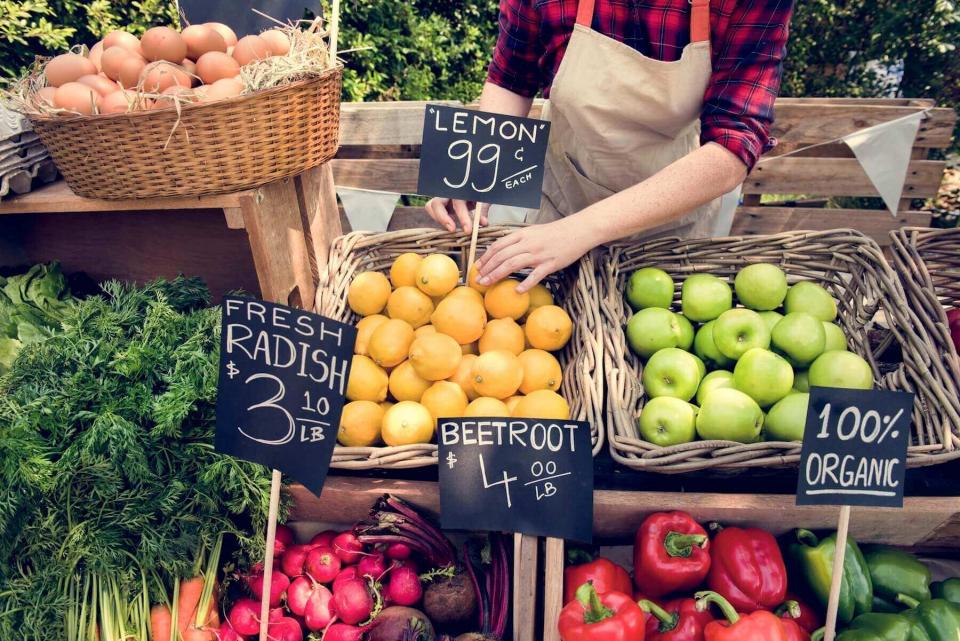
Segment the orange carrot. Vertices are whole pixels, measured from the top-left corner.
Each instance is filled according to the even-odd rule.
[[[158,604],[153,606],[150,613],[150,619],[151,641],[171,641],[171,635],[172,617],[170,609],[167,605]]]
[[[215,635],[213,630],[209,628],[199,628],[192,624],[183,632],[183,641],[215,641]]]
[[[195,623],[194,619],[203,590],[204,584],[204,576],[197,576],[192,578],[181,581],[177,606],[177,628],[181,635],[183,635],[188,626]]]

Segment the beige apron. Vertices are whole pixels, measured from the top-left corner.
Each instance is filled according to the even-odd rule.
[[[677,62],[658,61],[590,28],[596,0],[579,0],[577,22],[551,89],[551,96],[543,114],[551,123],[541,210],[529,214],[528,222],[548,222],[574,213],[645,180],[700,147],[700,119],[703,101],[712,73],[709,0],[691,0],[691,41]],[[719,198],[671,223],[641,235],[710,236],[721,203]]]

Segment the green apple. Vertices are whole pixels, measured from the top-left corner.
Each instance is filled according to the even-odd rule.
[[[677,398],[663,396],[651,399],[644,405],[639,418],[639,425],[641,436],[648,442],[661,447],[667,447],[692,442],[696,437],[696,419],[697,411],[695,407],[689,403]]]
[[[794,393],[788,395],[771,407],[766,416],[764,423],[764,429],[766,440],[791,442],[792,441],[803,441],[809,400],[809,393]]]
[[[660,308],[669,309],[673,301],[675,288],[673,279],[664,270],[649,267],[635,271],[629,278],[626,289],[626,299],[629,305],[635,310],[647,308]]]
[[[676,314],[666,309],[652,307],[638,311],[629,319],[626,329],[627,340],[632,350],[640,357],[646,359],[653,355],[656,351],[669,347],[676,347],[680,344],[682,329]]]
[[[680,329],[680,337],[678,347],[685,350],[690,351],[694,341],[695,333],[692,323],[687,318],[681,314],[676,314],[677,319]]]
[[[701,377],[700,370],[695,357],[688,352],[677,348],[668,348],[657,351],[644,366],[642,377],[642,382],[648,396],[652,398],[667,396],[678,398],[684,401],[690,401],[694,396],[699,386]]]
[[[737,275],[734,283],[735,289],[739,302],[748,308],[757,311],[766,311],[773,310],[781,306],[786,296],[788,287],[786,275],[778,266],[766,263],[756,263],[743,268]]]
[[[771,334],[771,344],[777,352],[785,356],[792,365],[798,367],[805,367],[812,363],[825,349],[826,335],[822,321],[809,314],[802,312],[793,312],[786,315],[774,328]]]
[[[717,347],[721,353],[729,359],[736,360],[749,350],[756,348],[769,349],[771,336],[766,324],[756,311],[739,308],[724,312],[717,320],[713,328],[713,337]]]
[[[754,443],[761,433],[763,422],[763,412],[757,403],[744,393],[732,388],[721,388],[715,390],[707,396],[698,413],[696,423],[697,432],[703,440],[724,440],[745,443]]]
[[[810,386],[869,390],[874,388],[874,379],[873,372],[869,363],[857,354],[847,351],[828,351],[819,356],[811,366],[808,374]]]
[[[822,321],[831,322],[837,318],[837,307],[835,301],[828,291],[818,284],[810,281],[801,281],[790,287],[785,298],[784,307],[787,314],[794,312],[804,312],[812,315]]]
[[[802,370],[798,371],[794,370],[794,389],[800,392],[807,393],[810,387],[808,377],[808,370]]]
[[[760,348],[754,348],[745,353],[738,361],[734,370],[734,382],[736,389],[747,394],[762,407],[769,407],[786,396],[792,390],[794,379],[793,370],[789,363],[782,357],[768,350]]]
[[[833,323],[823,322],[826,338],[824,351],[846,351],[848,348],[846,337],[841,327]]]
[[[727,282],[713,275],[707,274],[693,274],[684,281],[681,290],[681,303],[683,315],[693,322],[706,322],[717,318],[724,312],[732,308],[732,290]]]
[[[722,368],[731,365],[733,361],[724,356],[718,349],[714,339],[713,330],[715,325],[715,321],[709,321],[700,327],[695,336],[694,344],[693,348],[695,353],[700,359],[716,368]]]
[[[706,375],[702,379],[696,395],[696,400],[698,405],[702,405],[707,395],[714,390],[722,388],[734,388],[734,377],[732,372],[725,370],[716,370]]]
[[[694,358],[697,364],[701,379],[706,375],[707,371],[706,365],[704,361],[700,358],[694,354],[691,354]]]
[[[776,325],[783,317],[781,313],[774,311],[763,311],[759,313],[760,317],[764,320],[768,328],[771,332]]]

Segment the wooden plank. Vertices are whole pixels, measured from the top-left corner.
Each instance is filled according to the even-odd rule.
[[[514,533],[515,547],[513,570],[513,641],[535,641],[535,634],[537,607],[537,588],[539,584],[538,559],[538,537]]]
[[[744,184],[744,194],[801,194],[821,196],[879,196],[857,159],[829,159],[789,157],[770,159],[759,163]],[[910,163],[903,196],[913,198],[930,198],[938,193],[946,163],[938,161],[917,160]],[[348,161],[353,162],[372,162],[368,161]]]
[[[563,585],[564,553],[564,540],[555,538],[547,538],[545,546],[544,573],[544,616],[543,621],[544,641],[560,641],[557,623],[563,604]]]
[[[895,218],[886,210],[862,210],[764,206],[760,207],[741,207],[737,210],[731,235],[763,235],[795,230],[825,230],[841,228],[851,228],[856,229],[876,240],[882,247],[891,244],[889,232],[904,226],[929,227],[931,216],[929,212],[902,212]]]
[[[416,194],[417,186],[419,170],[419,160],[413,159],[344,160],[336,159],[331,162],[336,183],[339,186],[392,192],[404,194]]]
[[[813,144],[836,139],[859,130],[917,113],[922,108],[907,106],[889,106],[854,104],[841,104],[829,105],[794,103],[782,104],[778,102],[776,108],[776,117],[770,133],[784,145]],[[944,148],[950,145],[957,116],[952,109],[932,109],[920,125],[914,147],[923,148]]]
[[[404,101],[400,102],[366,103],[344,103],[341,107],[341,145],[349,146],[364,145],[417,145],[421,144],[425,109],[428,102]],[[431,104],[443,104],[451,106],[463,106],[457,101],[431,101]]]
[[[327,477],[321,496],[317,497],[300,484],[290,486],[289,493],[292,500],[291,519],[297,521],[352,523],[361,521],[367,517],[371,507],[379,497],[387,493],[398,497],[435,519],[440,515],[439,485],[435,482],[373,478],[349,477],[332,475]]]

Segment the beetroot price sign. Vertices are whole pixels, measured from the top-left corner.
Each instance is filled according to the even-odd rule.
[[[315,494],[319,494],[328,471],[344,404],[356,332],[354,327],[305,311],[266,302],[229,296],[223,300],[220,370],[217,405],[216,450],[280,470],[302,483]]]

